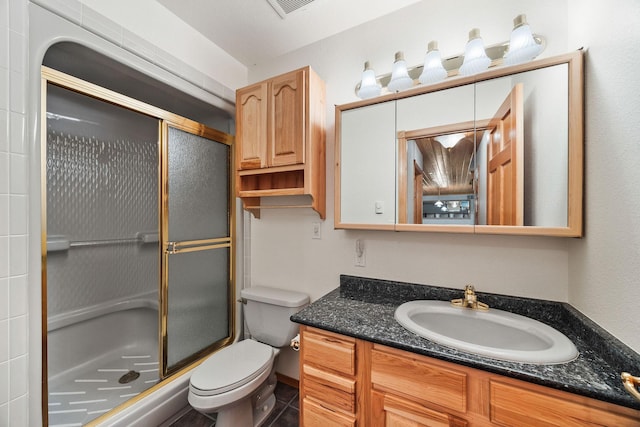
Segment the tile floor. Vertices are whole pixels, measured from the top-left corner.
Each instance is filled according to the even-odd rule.
[[[283,383],[278,382],[275,389],[276,405],[271,415],[265,422],[262,427],[298,427],[299,423],[298,389]],[[211,427],[215,426],[215,420],[192,409],[169,427]]]

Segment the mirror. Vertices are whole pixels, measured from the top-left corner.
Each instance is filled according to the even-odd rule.
[[[481,74],[386,96],[379,99],[336,107],[336,228],[363,228],[388,229],[391,220],[390,207],[394,212],[394,231],[437,231],[475,233],[551,235],[576,237],[582,234],[582,115],[582,51],[516,66],[493,69]],[[396,193],[393,204],[389,205],[392,190]]]
[[[395,222],[396,189],[395,144],[395,102],[385,102],[344,111],[340,117],[336,117],[336,126],[342,128],[343,139],[350,143],[343,145],[340,155],[342,164],[347,165],[345,172],[336,176],[336,206],[341,206],[341,211],[336,210],[336,215],[341,215],[342,221],[353,224],[353,228],[367,228],[371,225],[376,225],[378,229],[393,229]]]

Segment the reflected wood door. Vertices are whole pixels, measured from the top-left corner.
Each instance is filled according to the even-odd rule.
[[[418,224],[422,224],[423,212],[423,178],[424,172],[420,167],[414,159],[414,206],[413,223]]]
[[[512,90],[494,116],[489,125],[489,142],[487,146],[487,225],[507,225],[522,226],[524,222],[524,191],[523,148],[524,144],[523,83],[518,83]]]

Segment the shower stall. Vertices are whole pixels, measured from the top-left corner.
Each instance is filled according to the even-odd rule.
[[[231,136],[184,117],[48,67],[42,67],[42,117],[46,117],[46,132],[42,131],[43,241],[43,372],[44,422],[49,425],[81,426],[93,422],[121,405],[149,393],[166,379],[197,362],[202,357],[234,340],[234,211],[232,201]]]

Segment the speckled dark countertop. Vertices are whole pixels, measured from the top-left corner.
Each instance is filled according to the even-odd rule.
[[[492,307],[530,317],[548,324],[559,330],[572,340],[580,353],[576,360],[562,364],[542,365],[501,361],[452,349],[420,337],[405,329],[394,319],[395,308],[404,302],[421,299],[448,300],[462,297],[463,290],[343,275],[340,278],[340,287],[322,297],[291,317],[294,322],[323,329],[412,352],[554,388],[633,408],[640,409],[640,402],[634,399],[624,388],[620,379],[620,373],[625,371],[635,375],[640,374],[640,355],[625,345],[570,305],[563,303],[477,292],[478,299]]]

